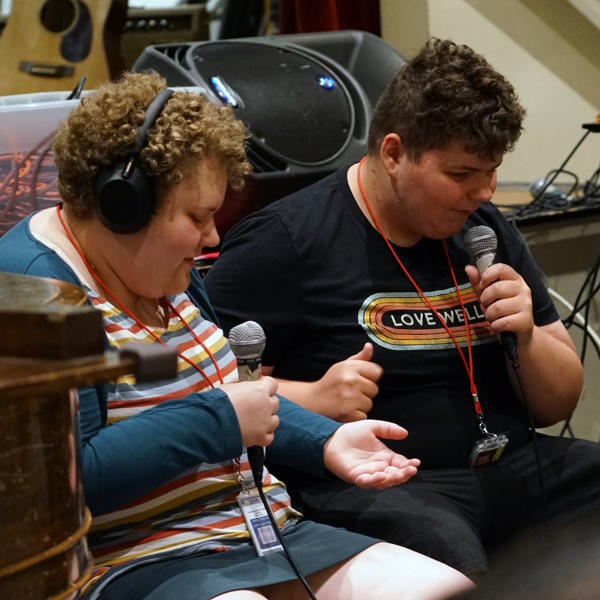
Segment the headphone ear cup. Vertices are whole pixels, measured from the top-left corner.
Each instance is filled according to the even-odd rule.
[[[155,210],[156,201],[154,187],[150,179],[139,167],[134,166],[129,176],[125,179],[122,174],[127,163],[124,161],[100,172],[96,186],[96,212],[99,219],[109,230],[121,234],[130,234],[141,230],[150,220]]]

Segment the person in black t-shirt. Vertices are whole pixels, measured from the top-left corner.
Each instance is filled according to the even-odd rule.
[[[540,436],[537,442],[540,469],[519,384],[497,336],[508,331],[516,338],[522,385],[536,426],[546,426],[566,418],[574,410],[582,387],[582,367],[570,336],[559,319],[540,274],[520,235],[490,203],[496,184],[496,170],[521,133],[524,111],[511,84],[471,48],[434,38],[392,79],[374,110],[366,159],[247,217],[227,234],[218,260],[205,279],[209,294],[226,330],[248,318],[261,322],[267,337],[262,370],[278,378],[281,393],[308,408],[343,422],[375,417],[395,421],[408,429],[408,438],[388,444],[398,452],[421,459],[420,470],[410,481],[387,490],[356,490],[337,480],[316,480],[289,471],[281,472],[309,517],[405,545],[471,574],[487,571],[487,552],[514,534],[554,517],[600,506],[600,446],[588,441]],[[491,226],[498,238],[497,261],[480,275],[465,249],[463,233],[474,225]]]

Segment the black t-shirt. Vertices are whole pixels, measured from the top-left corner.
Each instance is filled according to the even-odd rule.
[[[482,437],[474,411],[467,372],[452,341],[431,310],[425,305],[381,238],[365,218],[352,197],[344,169],[247,217],[227,234],[220,257],[205,279],[209,296],[226,331],[249,318],[262,324],[268,339],[262,363],[274,367],[274,376],[295,380],[313,381],[321,377],[331,365],[359,351],[367,340],[374,344],[374,360],[385,370],[369,417],[397,422],[409,431],[408,439],[388,445],[407,456],[421,458],[423,468],[466,466],[474,442]],[[489,431],[510,433],[509,451],[526,442],[528,426],[523,408],[511,388],[502,348],[486,321],[463,268],[470,262],[461,233],[446,240],[450,257],[464,303],[472,339],[475,378]],[[422,239],[411,248],[395,248],[401,260],[458,339],[466,356],[466,339],[463,316],[441,240]],[[491,204],[485,204],[470,217],[464,229],[481,223],[492,227],[498,236],[497,261],[511,265],[524,277],[532,291],[535,323],[543,326],[559,319],[535,263],[520,235]]]

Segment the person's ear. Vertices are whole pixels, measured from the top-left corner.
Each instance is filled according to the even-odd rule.
[[[400,163],[405,153],[401,137],[395,133],[388,133],[383,139],[380,146],[379,158],[386,172],[390,175],[394,174]]]

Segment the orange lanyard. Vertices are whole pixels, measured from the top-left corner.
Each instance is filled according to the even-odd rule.
[[[446,323],[437,310],[425,295],[404,265],[386,236],[372,210],[363,186],[360,175],[361,169],[367,157],[363,157],[358,165],[357,174],[357,182],[365,205],[377,230],[384,240],[396,261],[424,302],[432,311],[436,316],[452,340],[461,358],[466,371],[470,384],[470,391],[473,399],[475,412],[479,420],[480,430],[487,435],[488,433],[486,426],[483,420],[483,411],[478,396],[477,388],[474,380],[473,369],[473,361],[469,326],[463,300],[461,296],[448,252],[446,241],[442,239],[442,242],[452,278],[462,310],[466,333],[468,354],[468,363],[459,344],[454,335]]]
[[[89,272],[97,283],[117,307],[131,318],[137,325],[143,329],[158,342],[164,346],[168,346],[165,342],[143,323],[126,307],[116,298],[114,294],[102,280],[88,262],[63,219],[61,213],[61,205],[57,203],[56,208],[58,217],[61,224],[67,237],[82,260]],[[190,332],[193,338],[204,350],[210,358],[216,370],[217,375],[221,384],[223,384],[223,378],[217,363],[213,355],[187,322],[168,299],[164,297],[164,301]],[[186,362],[198,371],[211,387],[215,388],[209,377],[201,367],[177,350],[177,356]]]

